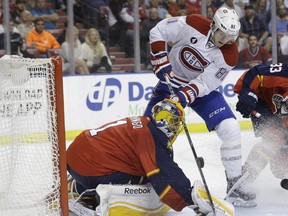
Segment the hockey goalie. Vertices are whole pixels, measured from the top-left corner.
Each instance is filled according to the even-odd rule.
[[[123,216],[131,215],[135,216],[150,215],[163,215],[171,208],[179,212],[185,207],[190,207],[199,215],[205,215],[234,216],[234,207],[229,203],[212,195],[213,205],[209,202],[208,195],[202,183],[197,180],[192,185],[181,169],[173,160],[173,150],[172,145],[183,127],[184,117],[184,110],[180,104],[172,100],[165,99],[154,106],[151,115],[147,117],[143,116],[127,117],[104,125],[95,129],[89,129],[82,132],[71,144],[67,150],[67,168],[72,177],[69,181],[70,196],[69,203],[69,210],[79,215]]]

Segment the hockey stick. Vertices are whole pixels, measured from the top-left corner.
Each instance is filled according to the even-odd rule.
[[[192,151],[198,168],[199,172],[205,188],[207,192],[208,198],[211,205],[212,210],[215,216],[216,216],[216,212],[214,204],[212,200],[212,197],[205,179],[202,169],[204,166],[204,160],[202,157],[198,157],[194,146],[188,130],[187,126],[185,122],[183,122],[183,127],[187,138]],[[170,81],[168,75],[164,75],[165,79],[171,95],[175,95],[175,93],[172,86]]]

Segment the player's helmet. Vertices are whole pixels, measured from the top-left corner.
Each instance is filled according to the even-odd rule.
[[[214,32],[218,29],[219,29],[223,32],[234,37],[234,41],[236,40],[239,34],[240,29],[241,25],[239,19],[239,18],[235,10],[226,8],[224,7],[218,8],[214,15],[213,20],[212,31]]]
[[[166,135],[169,139],[170,143],[168,145],[169,148],[171,148],[173,143],[175,140],[178,134],[182,131],[183,127],[183,124],[185,120],[185,113],[183,108],[180,103],[178,103],[175,101],[171,99],[166,99],[160,102],[159,102],[152,108],[152,112],[151,116],[152,120],[157,127],[166,134]]]

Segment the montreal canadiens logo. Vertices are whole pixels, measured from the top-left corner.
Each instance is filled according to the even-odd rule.
[[[204,58],[197,50],[192,47],[188,46],[184,46],[180,51],[180,59],[184,66],[190,70],[198,71],[199,72],[203,72],[205,67],[206,68],[209,64],[209,61]]]
[[[192,44],[196,44],[198,42],[197,38],[193,37],[190,39],[190,41]]]

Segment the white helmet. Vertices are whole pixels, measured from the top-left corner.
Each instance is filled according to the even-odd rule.
[[[212,30],[214,32],[218,29],[219,29],[223,32],[229,35],[234,36],[234,40],[236,40],[239,34],[239,31],[241,26],[238,15],[237,14],[235,10],[226,8],[224,7],[218,8],[214,15],[213,19],[213,23]]]

